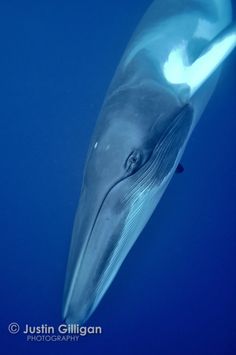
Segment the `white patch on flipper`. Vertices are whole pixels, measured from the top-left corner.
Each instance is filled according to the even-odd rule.
[[[236,46],[236,32],[231,32],[230,34],[218,40],[204,53],[191,65],[189,65],[187,58],[186,46],[182,45],[176,48],[171,51],[167,60],[163,66],[163,72],[166,79],[169,83],[174,84],[183,84],[187,85],[190,89],[190,96],[191,98],[194,94],[222,63]]]
[[[163,72],[165,77],[167,81],[173,84],[181,84],[186,83],[186,76],[187,78],[186,70],[189,66],[189,63],[187,55],[187,43],[188,42],[184,41],[182,43],[173,49],[170,53],[166,62],[164,63],[163,68]]]

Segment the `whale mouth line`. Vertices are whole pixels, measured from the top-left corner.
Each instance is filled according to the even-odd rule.
[[[64,314],[64,320],[65,318],[66,320],[70,301],[73,292],[75,281],[76,283],[76,276],[80,266],[88,247],[89,243],[91,239],[97,222],[99,218],[100,213],[104,205],[104,204],[112,190],[123,181],[127,178],[135,174],[129,174],[119,179],[115,182],[110,187],[105,194],[99,206],[95,216],[87,238],[86,242],[80,255],[77,261],[73,275],[71,282],[71,285],[68,292],[69,296],[66,303]]]
[[[174,126],[179,121],[179,117],[180,113],[186,111],[189,107],[188,103],[186,105],[176,112],[175,112],[173,121],[166,129],[163,133],[160,139],[156,144],[152,152],[146,162],[141,166],[139,170],[129,173],[128,173],[123,177],[119,179],[111,185],[111,186],[107,191],[104,196],[98,209],[92,226],[89,235],[85,248],[85,250],[93,232],[95,226],[100,213],[105,201],[112,190],[123,181],[139,172],[151,161],[153,156],[156,152],[158,146],[161,144],[170,128],[173,124],[174,122]]]
[[[133,185],[132,177],[136,176],[135,183],[141,185],[147,175],[150,180],[152,175],[151,171],[158,169],[161,169],[162,173],[160,176],[158,185],[162,182],[171,168],[172,170],[176,158],[175,154],[171,159],[175,157],[171,166],[167,165],[163,163],[163,154],[168,153],[175,142],[182,146],[182,138],[180,143],[178,140],[179,134],[178,130],[180,129],[181,123],[192,110],[189,104],[188,104],[175,112],[170,122],[156,142],[150,155],[146,161],[141,165],[139,169],[123,176],[117,179],[107,190],[101,198],[101,202],[98,203],[93,217],[87,224],[85,238],[79,253],[76,257],[72,275],[66,295],[66,300],[64,310],[64,318],[70,318],[70,306],[75,295],[76,288],[78,285],[78,281],[81,280],[80,270],[86,260],[87,263],[91,264],[91,253],[89,253],[90,246],[92,246],[97,236],[96,226],[98,226],[100,233],[103,226],[102,221],[99,217],[104,218],[103,213],[105,207],[106,210],[106,202],[112,194],[112,191],[116,190],[121,183],[125,184],[126,180]],[[134,195],[134,185],[130,191],[126,193],[123,197],[126,196],[125,200],[131,202],[136,195]],[[184,137],[187,135],[186,128],[188,128],[191,121],[187,120],[189,123],[184,125]],[[157,164],[157,159],[159,159],[160,164]],[[110,233],[110,230],[106,230],[106,233]],[[84,212],[86,218],[86,214],[87,208]],[[82,281],[85,287],[85,281]],[[163,149],[166,145],[167,149]],[[131,181],[127,179],[131,177]],[[82,234],[80,230],[78,234]],[[82,292],[80,285],[80,293]],[[82,213],[83,215],[83,207],[82,209]]]

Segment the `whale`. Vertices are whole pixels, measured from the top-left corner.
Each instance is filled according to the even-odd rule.
[[[105,97],[90,143],[85,164],[79,203],[75,216],[65,281],[63,305],[63,318],[66,323],[84,324],[96,309],[129,252],[153,213],[176,171],[182,172],[181,160],[187,144],[215,89],[222,70],[222,64],[234,49],[236,44],[236,31],[232,16],[231,2],[227,0],[156,0],[149,7],[135,30],[119,63]]]

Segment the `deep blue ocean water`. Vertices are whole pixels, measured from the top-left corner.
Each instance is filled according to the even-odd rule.
[[[128,41],[138,21],[151,1],[147,0],[131,1],[25,1],[2,0],[0,6],[1,62],[0,89],[1,98],[0,113],[0,153],[1,157],[0,192],[1,275],[0,354],[8,355],[17,354],[89,354],[232,355],[236,354],[236,127],[236,51],[227,59],[216,91],[190,141],[183,159],[184,173],[175,176],[152,218],[133,248],[112,285],[97,310],[91,318],[89,324],[103,326],[103,335],[81,337],[78,342],[64,343],[28,342],[22,334],[12,335],[7,331],[8,324],[15,321],[22,327],[26,324],[36,325],[47,324],[56,326],[61,323],[62,294],[73,219],[79,196],[83,166],[90,136],[111,78]]]

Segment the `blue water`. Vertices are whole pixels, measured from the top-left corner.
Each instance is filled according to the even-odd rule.
[[[1,161],[0,188],[1,278],[0,353],[5,355],[20,354],[95,354],[226,355],[236,355],[236,116],[236,74],[236,52],[226,61],[218,87],[188,146],[182,162],[186,172],[175,176],[158,208],[123,265],[111,288],[88,324],[103,326],[103,335],[81,337],[78,342],[65,343],[28,342],[22,334],[12,335],[7,331],[8,324],[16,320],[22,328],[26,324],[36,325],[47,324],[56,326],[61,323],[61,307],[65,271],[74,215],[79,195],[83,166],[89,140],[108,85],[129,38],[137,23],[149,4],[150,0],[128,1],[25,1],[2,0],[0,6],[1,62],[0,89],[0,127]]]

